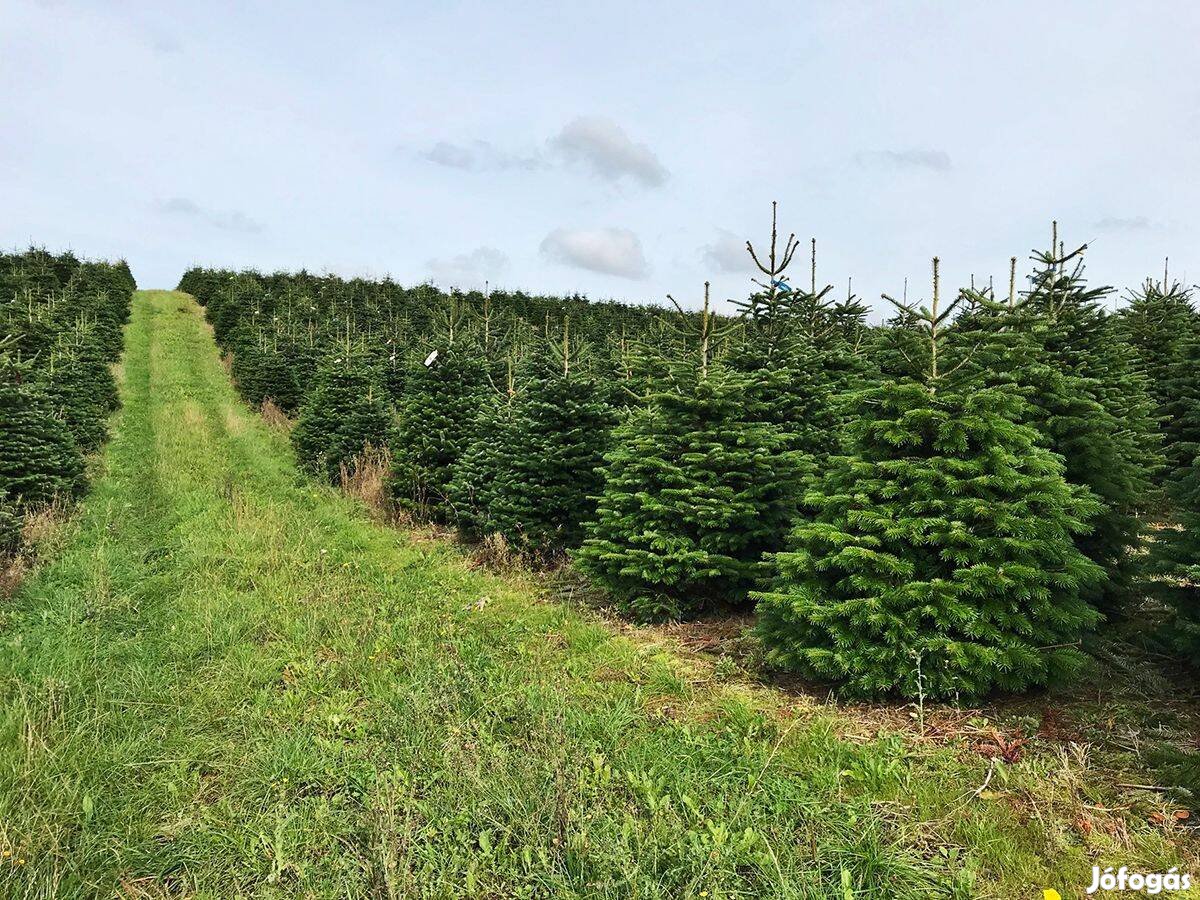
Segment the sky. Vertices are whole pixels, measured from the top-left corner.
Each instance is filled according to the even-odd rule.
[[[1127,288],[1170,265],[1171,276],[1200,282],[1200,53],[1200,5],[1192,2],[852,2],[725,3],[239,2],[0,0],[0,248],[40,245],[92,257],[126,257],[142,287],[173,287],[189,265],[325,271],[468,289],[484,285],[641,302],[699,305],[708,279],[716,302],[748,294],[753,273],[744,242],[767,243],[772,201],[778,201],[781,239],[793,230],[804,245],[790,273],[794,282],[808,281],[808,240],[817,238],[819,279],[882,309],[881,293],[927,296],[931,256],[940,256],[944,287],[1007,279],[1008,259],[1048,245],[1052,218],[1071,248],[1087,241],[1090,281]]]

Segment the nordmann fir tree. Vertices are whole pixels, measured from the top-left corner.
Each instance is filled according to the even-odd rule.
[[[658,361],[659,372],[643,402],[613,434],[612,448],[605,457],[604,482],[596,513],[576,558],[580,568],[613,594],[626,609],[641,620],[660,620],[693,615],[716,604],[738,602],[763,573],[762,554],[778,544],[791,519],[802,470],[798,454],[788,449],[789,438],[775,426],[762,420],[751,378],[713,361],[715,331],[707,283],[698,339],[689,358]],[[690,320],[675,303],[685,328]]]
[[[788,448],[820,457],[834,449],[839,430],[832,400],[837,388],[832,384],[817,344],[833,326],[828,312],[833,303],[830,285],[817,292],[815,280],[815,239],[812,258],[812,290],[807,293],[792,288],[784,279],[799,245],[793,233],[788,236],[782,249],[778,247],[777,204],[773,202],[771,236],[764,263],[748,240],[746,250],[765,280],[751,279],[759,289],[744,301],[731,301],[740,312],[742,338],[728,357],[730,367],[751,377],[765,421],[778,427],[788,437]]]
[[[576,547],[583,541],[583,525],[595,516],[596,499],[604,485],[600,471],[614,418],[601,385],[591,372],[582,346],[571,342],[570,318],[564,319],[558,341],[550,333],[542,350],[527,363],[528,374],[513,404],[511,422],[499,439],[500,452],[489,507],[491,528],[527,556],[550,558]]]
[[[487,366],[482,358],[480,343],[468,330],[466,314],[460,303],[453,302],[439,323],[427,356],[414,361],[404,382],[404,393],[396,399],[397,421],[391,446],[393,465],[393,496],[401,507],[420,518],[446,521],[452,514],[448,492],[456,463],[469,447],[487,388]]]
[[[850,455],[832,458],[803,499],[812,516],[796,525],[789,550],[774,556],[776,574],[769,590],[758,593],[759,633],[771,663],[811,677],[839,682],[847,693],[866,696],[977,697],[997,688],[1014,691],[1059,680],[1083,664],[1078,641],[1099,618],[1080,593],[1103,573],[1077,550],[1072,539],[1096,510],[1096,502],[1066,483],[1059,459],[1039,445],[1038,433],[1021,423],[1023,400],[1011,389],[980,386],[943,367],[944,336],[962,296],[944,308],[940,305],[936,258],[931,306],[900,309],[916,320],[925,338],[929,365],[923,380],[893,379],[855,395]]]
[[[1086,598],[1101,605],[1110,616],[1122,613],[1133,588],[1136,557],[1131,551],[1137,539],[1137,523],[1131,510],[1139,484],[1130,478],[1125,426],[1100,402],[1102,392],[1095,379],[1080,375],[1063,365],[1061,355],[1046,345],[1055,339],[1057,324],[1027,297],[1018,297],[1015,288],[1015,257],[1011,261],[1008,303],[995,302],[991,289],[963,291],[969,307],[946,337],[949,356],[961,359],[965,367],[959,377],[990,387],[1010,386],[1026,401],[1020,421],[1037,429],[1043,446],[1064,458],[1064,475],[1069,483],[1089,488],[1104,505],[1085,533],[1075,535],[1077,546],[1104,569],[1107,576]],[[1113,499],[1124,499],[1125,506],[1114,508]]]
[[[1190,466],[1169,483],[1168,491],[1171,502],[1171,517],[1166,526],[1156,532],[1151,548],[1150,571],[1156,575],[1155,592],[1170,604],[1175,616],[1166,624],[1166,635],[1170,643],[1178,648],[1192,667],[1200,669],[1200,455],[1197,455]]]
[[[361,348],[353,344],[348,331],[344,342],[335,356],[326,360],[319,368],[316,385],[301,408],[291,438],[300,466],[334,484],[339,482],[343,466],[352,466],[355,459],[370,448],[378,449],[386,446],[391,424],[390,416],[381,398],[380,375],[372,357]]]
[[[28,361],[19,360],[0,345],[0,505],[20,513],[32,506],[52,502],[56,497],[77,498],[85,488],[83,457],[67,425],[56,415],[54,402],[32,375],[32,367]]]
[[[1166,465],[1160,473],[1160,481],[1169,482],[1184,477],[1198,450],[1197,441],[1200,437],[1200,377],[1195,374],[1200,361],[1195,354],[1200,338],[1200,316],[1194,308],[1190,289],[1179,283],[1170,281],[1165,265],[1162,282],[1147,279],[1118,315],[1119,333],[1136,355],[1136,370],[1144,379],[1147,389],[1154,400]]]
[[[40,378],[58,416],[67,426],[80,450],[88,454],[97,449],[106,437],[109,415],[120,405],[117,386],[102,343],[94,339],[94,327],[79,321],[74,327],[62,334],[53,350],[47,355],[48,361]]]
[[[489,391],[482,397],[465,451],[452,463],[450,480],[446,492],[454,523],[464,537],[474,541],[493,533],[492,514],[499,485],[500,474],[506,465],[508,436],[511,430],[514,402],[517,392],[512,358],[507,363],[505,386],[503,392]]]
[[[1144,376],[1138,375],[1134,353],[1121,337],[1115,320],[1102,307],[1112,288],[1086,286],[1083,259],[1087,244],[1068,254],[1064,249],[1054,222],[1052,240],[1056,250],[1035,254],[1035,270],[1025,306],[1038,317],[1045,362],[1073,379],[1071,389],[1098,403],[1109,421],[1093,421],[1087,432],[1095,442],[1080,434],[1069,436],[1071,443],[1056,447],[1066,458],[1068,481],[1090,488],[1104,506],[1087,533],[1076,536],[1079,549],[1105,569],[1107,577],[1092,598],[1110,618],[1130,614],[1138,594],[1142,513],[1151,503],[1153,473],[1161,466],[1161,451],[1153,404]]]

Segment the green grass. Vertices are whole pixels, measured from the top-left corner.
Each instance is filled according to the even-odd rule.
[[[1081,835],[1070,820],[1084,802],[1100,806],[1106,795],[1089,787],[1087,755],[1051,747],[995,771],[988,790],[976,793],[990,765],[962,741],[924,742],[910,729],[852,739],[848,713],[750,686],[725,685],[696,666],[620,636],[577,610],[539,600],[521,580],[472,572],[457,550],[372,524],[360,507],[296,473],[287,441],[238,402],[196,305],[182,293],[139,293],[122,366],[124,400],[94,488],[56,553],[0,611],[0,890],[12,897],[140,896],[261,897],[748,897],[813,898],[1040,897],[1043,884],[1070,896],[1089,884],[1092,860],[1161,872],[1197,859],[1179,831],[1130,820],[1126,833]]]

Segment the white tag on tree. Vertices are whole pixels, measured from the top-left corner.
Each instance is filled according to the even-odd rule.
[[[424,361],[424,366],[428,367],[432,366],[439,356],[439,352],[435,349],[428,354]]]

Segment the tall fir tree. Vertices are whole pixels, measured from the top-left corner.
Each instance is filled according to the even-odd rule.
[[[527,364],[528,376],[514,402],[510,424],[498,443],[500,452],[490,504],[490,527],[527,556],[552,557],[579,546],[583,539],[584,524],[594,518],[596,499],[602,488],[601,468],[615,417],[597,380],[590,372],[582,347],[571,345],[569,319],[564,321],[559,340],[549,334],[546,346]]]
[[[741,601],[764,572],[763,553],[777,546],[794,513],[795,499],[804,470],[797,452],[788,449],[789,437],[777,427],[761,419],[751,378],[712,361],[714,331],[706,286],[698,345],[689,358],[661,362],[662,372],[642,406],[614,431],[611,451],[605,456],[604,483],[595,517],[576,556],[579,567],[607,589],[636,617],[651,620],[693,615],[713,605]]]
[[[0,349],[0,502],[18,509],[50,502],[57,497],[74,498],[81,495],[86,484],[82,454],[65,422],[57,416],[54,402],[41,385],[31,378],[31,367]]]
[[[1156,592],[1167,600],[1175,614],[1167,624],[1167,639],[1183,654],[1185,659],[1193,668],[1200,669],[1200,456],[1196,456],[1190,467],[1172,481],[1168,489],[1172,503],[1172,512],[1169,522],[1156,533],[1151,549],[1151,569],[1157,577],[1155,584]]]
[[[403,382],[403,394],[396,399],[397,421],[392,444],[394,498],[402,508],[421,518],[446,521],[454,514],[449,491],[456,463],[469,448],[476,425],[489,391],[488,368],[478,341],[468,331],[466,313],[455,304],[440,325],[428,355],[412,364]]]
[[[891,379],[854,395],[851,455],[834,457],[803,499],[813,518],[796,525],[790,549],[773,557],[777,572],[770,588],[758,594],[759,632],[771,663],[809,676],[840,682],[848,693],[872,696],[977,697],[993,689],[1017,690],[1057,680],[1083,663],[1078,642],[1099,616],[1082,598],[1082,591],[1103,576],[1099,568],[1078,551],[1073,540],[1096,510],[1097,502],[1065,481],[1060,460],[1039,445],[1039,433],[1021,422],[1024,403],[1015,391],[960,379],[962,360],[947,367],[945,333],[959,301],[940,307],[936,259],[932,305],[902,312],[918,322],[927,346],[928,369],[923,380]]]
[[[302,467],[334,484],[338,483],[343,466],[349,466],[369,446],[377,449],[387,446],[392,419],[381,398],[380,375],[369,356],[346,340],[336,356],[326,361],[320,368],[316,385],[301,409],[291,439]]]
[[[1096,598],[1106,614],[1116,618],[1132,612],[1139,590],[1140,545],[1144,511],[1152,505],[1154,473],[1163,464],[1154,404],[1145,377],[1138,372],[1136,357],[1121,335],[1116,319],[1105,312],[1104,304],[1113,291],[1108,287],[1089,287],[1085,281],[1083,259],[1087,244],[1068,254],[1059,239],[1055,223],[1052,241],[1055,250],[1035,254],[1035,269],[1024,306],[1038,318],[1045,361],[1072,380],[1071,389],[1101,405],[1109,418],[1109,424],[1095,429],[1097,444],[1090,443],[1081,436],[1066,434],[1072,445],[1060,448],[1067,460],[1068,479],[1091,488],[1104,505],[1090,532],[1077,538],[1083,552],[1104,567],[1108,575]]]
[[[1148,390],[1155,403],[1166,465],[1159,473],[1161,482],[1182,478],[1196,454],[1197,413],[1200,409],[1199,383],[1191,376],[1194,366],[1200,363],[1196,353],[1200,335],[1200,317],[1193,304],[1190,289],[1170,279],[1165,269],[1162,282],[1147,279],[1139,290],[1133,293],[1127,306],[1121,310],[1117,320],[1119,333],[1136,355],[1136,370],[1144,379]]]
[[[451,465],[451,476],[446,492],[454,523],[465,538],[476,540],[494,532],[493,512],[502,472],[505,468],[516,393],[515,378],[510,360],[503,392],[489,391],[483,396],[465,449]]]

